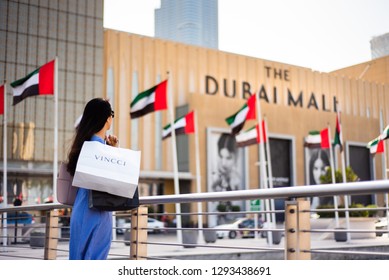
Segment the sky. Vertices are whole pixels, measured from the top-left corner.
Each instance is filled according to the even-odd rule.
[[[370,40],[375,37],[389,32],[389,0],[219,0],[219,50],[252,57],[305,67],[322,72],[328,72],[371,60]],[[154,36],[154,10],[160,7],[160,0],[104,0],[104,27],[152,37]]]

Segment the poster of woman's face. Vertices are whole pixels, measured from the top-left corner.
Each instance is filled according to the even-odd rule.
[[[308,182],[307,185],[317,185],[321,184],[320,177],[325,174],[328,167],[330,167],[330,158],[328,149],[314,148],[306,148],[307,158],[307,169],[308,174],[307,178]],[[311,200],[311,208],[316,209],[319,204],[323,204],[323,202],[327,198],[321,198],[313,197]]]
[[[235,137],[228,132],[228,130],[213,128],[215,129],[208,129],[207,138],[207,173],[208,191],[211,192],[242,190],[246,188],[244,173],[244,149],[237,147]],[[210,212],[230,212],[234,210],[237,211],[239,205],[239,211],[243,211],[245,206],[243,201],[221,201],[219,202],[210,202],[208,205]],[[209,226],[230,222],[239,216],[236,215],[209,215]]]
[[[321,183],[320,181],[320,177],[326,173],[326,168],[330,166],[330,163],[328,150],[320,149],[321,148],[318,148],[314,149],[308,149],[309,151],[309,184],[312,185],[317,185]]]

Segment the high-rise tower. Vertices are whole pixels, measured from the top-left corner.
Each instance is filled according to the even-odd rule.
[[[372,59],[374,59],[389,55],[389,33],[387,33],[382,35],[374,37],[373,38],[370,42],[371,46],[371,49]]]
[[[161,0],[161,7],[155,10],[155,37],[204,47],[218,49],[218,0]]]

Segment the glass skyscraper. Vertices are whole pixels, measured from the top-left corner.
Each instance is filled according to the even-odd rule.
[[[218,49],[218,0],[161,0],[161,7],[155,10],[155,37],[179,42],[187,44],[200,46],[209,48]]]
[[[74,134],[74,123],[81,114],[86,102],[94,97],[102,97],[103,71],[103,0],[76,1],[44,0],[0,0],[0,85],[6,80],[7,87],[7,167],[7,200],[10,204],[16,196],[22,197],[23,203],[30,204],[47,201],[53,193],[54,127],[54,99],[52,95],[30,97],[12,107],[12,91],[10,83],[24,77],[29,73],[48,62],[58,57],[58,142],[58,157],[59,161],[65,160]],[[3,189],[3,164],[0,162],[0,193]],[[3,139],[3,117],[1,121],[0,138]],[[0,145],[0,158],[3,162],[3,145]]]
[[[388,33],[378,36],[372,38],[370,42],[371,46],[371,49],[372,59],[374,59],[389,55],[389,33]]]

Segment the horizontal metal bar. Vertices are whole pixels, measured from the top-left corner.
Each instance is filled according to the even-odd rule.
[[[29,211],[40,211],[56,209],[61,209],[70,208],[72,207],[68,206],[58,203],[48,203],[44,204],[38,204],[22,206],[18,206],[6,207],[0,208],[0,214],[6,212],[11,213],[9,212]]]
[[[213,248],[232,249],[243,249],[247,250],[266,251],[284,251],[284,248],[280,248],[262,247],[251,247],[235,246],[215,245],[207,245],[195,244],[175,243],[152,242],[151,242],[140,242],[141,244],[156,245],[175,246],[181,246],[181,247],[185,245],[192,246],[208,248]]]
[[[357,211],[378,211],[385,210],[389,209],[389,208],[383,207],[366,208],[360,207],[362,208],[347,208],[349,209],[341,208],[336,209],[334,208],[318,209],[304,210],[300,211],[305,213],[308,212],[318,212],[316,213],[325,212],[345,212],[350,211],[348,212]]]
[[[245,214],[243,215],[252,214],[257,214],[276,213],[283,213],[286,211],[284,210],[269,210],[267,211],[244,211],[230,212],[232,211],[224,212],[181,212],[180,214],[174,213],[170,213],[167,215],[172,216],[176,215],[187,216],[210,215],[240,215]],[[151,213],[147,214],[141,214],[141,216],[163,216],[167,214],[165,213]],[[127,214],[128,217],[131,214]],[[372,208],[375,209],[377,208]]]
[[[172,260],[169,258],[164,258],[152,257],[148,256],[150,257],[139,256],[140,258],[144,258],[148,260]]]
[[[41,260],[44,258],[30,257],[23,255],[24,256],[16,255],[0,254],[0,256],[4,256],[10,258],[28,259]]]
[[[384,193],[389,192],[389,180],[379,180],[375,181],[368,181],[348,183],[326,184],[311,186],[298,186],[277,188],[265,189],[256,189],[236,191],[215,192],[197,193],[174,195],[149,196],[141,197],[139,199],[141,205],[154,204],[183,203],[195,202],[237,200],[260,199],[298,198],[302,197],[321,196],[348,195],[379,193]]]
[[[174,195],[150,196],[139,197],[140,205],[159,204],[200,202],[236,200],[263,199],[295,198],[317,196],[352,195],[378,193],[389,193],[389,180],[376,180],[374,181],[367,181],[348,183],[326,184],[311,186],[295,186],[278,188],[264,189],[255,189],[235,191],[194,193]],[[71,207],[58,203],[48,203],[45,204],[0,208],[0,213],[9,212],[41,210],[63,209]]]
[[[352,251],[336,250],[325,250],[317,249],[313,249],[311,250],[303,250],[303,252],[318,253],[331,253],[335,254],[352,255],[370,255],[385,256],[389,256],[389,253],[377,252],[356,251]]]
[[[348,229],[350,230],[344,229],[312,229],[310,230],[301,230],[301,232],[321,233],[336,232],[341,232],[360,233],[378,233],[382,232],[385,233],[389,231],[385,230],[375,230],[357,229]]]

